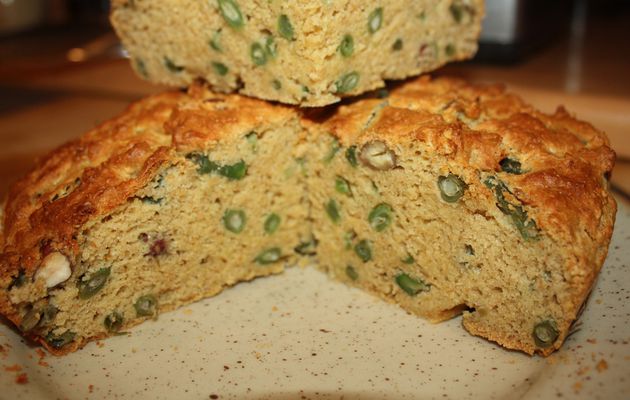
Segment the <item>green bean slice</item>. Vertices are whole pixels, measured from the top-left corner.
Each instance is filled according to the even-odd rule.
[[[274,263],[279,261],[282,257],[280,248],[274,247],[265,250],[258,255],[254,260],[256,262],[261,265],[266,265]]]
[[[336,89],[337,93],[347,93],[351,91],[356,88],[360,80],[360,76],[358,72],[354,71],[342,76],[336,83]]]
[[[105,285],[109,277],[111,272],[111,267],[102,268],[93,273],[88,277],[84,277],[80,279],[77,285],[78,287],[78,295],[80,299],[87,299],[92,297],[102,289]]]
[[[185,157],[190,160],[197,165],[197,173],[201,175],[209,174],[218,170],[220,166],[216,163],[210,160],[206,155],[198,153],[190,153]]]
[[[410,254],[408,253],[406,258],[405,258],[401,261],[406,264],[414,264],[415,262],[415,261],[414,257]]]
[[[339,46],[339,50],[341,55],[346,58],[351,57],[354,51],[354,40],[352,35],[348,34],[346,34],[342,39],[342,40]]]
[[[502,171],[512,174],[519,175],[523,173],[521,164],[518,160],[506,157],[502,159],[499,163]]]
[[[445,201],[450,203],[454,203],[463,197],[465,191],[467,187],[466,183],[462,179],[455,175],[450,173],[446,176],[440,176],[438,179],[438,185],[441,194],[441,198]]]
[[[146,316],[151,316],[156,315],[157,311],[158,301],[156,297],[152,294],[148,294],[140,297],[135,302],[134,306],[137,316],[141,317]]]
[[[332,142],[330,146],[330,150],[329,151],[323,159],[324,162],[327,163],[331,162],[334,158],[341,148],[341,145],[339,141],[336,137],[332,137]]]
[[[335,181],[335,190],[340,193],[352,197],[352,191],[350,183],[344,178],[340,176],[336,176]]]
[[[393,209],[390,204],[384,203],[380,203],[372,209],[368,216],[368,220],[372,228],[378,232],[380,232],[387,228],[392,222],[392,217]]]
[[[240,180],[246,176],[248,168],[246,163],[242,160],[232,165],[225,165],[220,167],[218,171],[220,175],[224,176],[230,180]]]
[[[302,242],[297,246],[294,249],[295,252],[302,255],[315,255],[318,243],[318,240],[313,237],[311,237],[308,241],[304,242]]]
[[[122,314],[116,311],[115,311],[105,317],[104,321],[104,325],[107,331],[111,333],[116,333],[121,329],[124,322],[124,318]]]
[[[427,285],[423,280],[418,278],[417,279],[411,278],[407,273],[401,273],[394,278],[396,282],[399,287],[410,296],[415,296],[421,292],[425,292],[430,289],[430,285]]]
[[[281,222],[281,219],[279,215],[275,213],[270,213],[272,214],[269,214],[264,223],[264,229],[266,233],[271,235],[272,234],[276,232]]]
[[[17,275],[12,278],[11,282],[7,288],[8,291],[15,287],[22,287],[26,282],[27,281],[25,271],[23,268],[20,268]]]
[[[237,234],[242,232],[246,224],[246,216],[245,211],[241,210],[230,209],[225,211],[222,219],[224,227],[229,231]]]
[[[45,339],[48,344],[55,349],[60,349],[65,346],[72,342],[76,338],[76,333],[69,330],[60,335],[55,335],[52,331],[48,333]]]
[[[273,37],[272,36],[268,36],[265,40],[265,48],[267,55],[268,55],[272,58],[276,58],[277,54],[277,45]]]
[[[335,200],[334,199],[330,199],[324,206],[327,214],[333,223],[338,224],[341,218],[340,212],[339,210],[339,206]]]
[[[352,167],[357,167],[358,165],[358,161],[356,153],[357,147],[358,146],[352,145],[347,149],[345,154],[348,161]]]
[[[169,71],[173,73],[179,73],[183,71],[185,67],[175,64],[170,58],[166,57],[164,57],[164,64]]]
[[[348,265],[345,270],[346,275],[352,280],[355,281],[357,280],[359,276],[357,272],[353,266],[349,265]]]
[[[545,348],[552,346],[554,342],[558,339],[559,333],[557,326],[555,321],[551,320],[546,320],[535,325],[534,329],[532,334],[535,342],[538,347]]]
[[[362,240],[356,244],[354,248],[355,252],[360,259],[365,263],[371,260],[372,258],[372,252],[370,244],[367,240]]]
[[[383,21],[383,8],[379,7],[374,10],[369,14],[368,19],[368,30],[370,34],[374,34],[376,32],[381,28]]]
[[[250,50],[250,55],[252,60],[254,64],[258,66],[262,66],[266,64],[267,62],[267,55],[263,46],[259,43],[256,42],[251,45]]]
[[[220,43],[221,34],[221,30],[218,30],[214,32],[212,37],[209,42],[211,48],[216,51],[220,53],[222,52],[222,47]]]
[[[230,27],[237,29],[244,25],[244,21],[243,16],[239,7],[236,1],[232,0],[218,0],[219,9],[223,17]]]
[[[220,62],[212,62],[212,66],[214,70],[218,75],[223,76],[227,75],[229,71],[229,68],[224,64]]]
[[[289,18],[286,14],[282,14],[278,19],[278,33],[283,37],[288,40],[295,40],[295,36],[294,29],[291,23]]]

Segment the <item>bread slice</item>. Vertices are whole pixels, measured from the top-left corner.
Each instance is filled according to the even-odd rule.
[[[440,0],[367,2],[359,0],[331,1],[311,0],[295,2],[228,0],[113,0],[111,21],[132,59],[132,64],[138,75],[152,82],[174,86],[186,86],[199,77],[211,84],[215,91],[240,93],[263,99],[307,106],[320,106],[337,102],[342,97],[359,94],[384,85],[383,79],[400,79],[433,70],[449,61],[468,59],[475,53],[484,10],[482,0]]]
[[[313,263],[331,276],[358,286],[431,321],[441,321],[462,313],[465,329],[509,348],[547,355],[560,347],[590,290],[607,253],[616,207],[607,182],[615,157],[604,134],[560,109],[553,115],[543,115],[497,86],[473,86],[457,80],[424,77],[395,88],[384,98],[369,97],[338,107],[306,111],[233,95],[217,95],[196,84],[187,93],[167,93],[141,100],[122,115],[52,153],[12,188],[4,209],[0,262],[0,312],[56,355],[76,350],[91,339],[105,337],[164,312],[214,294],[237,282],[281,272],[287,265]]]

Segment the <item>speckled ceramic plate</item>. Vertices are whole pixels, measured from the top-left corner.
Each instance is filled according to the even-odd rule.
[[[581,329],[569,338],[561,351],[546,359],[505,350],[490,342],[468,335],[463,329],[459,318],[435,326],[360,291],[329,280],[314,269],[292,269],[283,275],[238,285],[216,297],[167,314],[134,329],[128,334],[91,344],[79,352],[60,358],[47,355],[39,349],[27,346],[7,324],[0,324],[1,399],[76,399],[93,398],[124,399],[308,399],[381,399],[385,398],[404,399],[446,398],[503,399],[576,398],[629,399],[630,393],[630,210],[621,205],[609,256],[583,317]]]

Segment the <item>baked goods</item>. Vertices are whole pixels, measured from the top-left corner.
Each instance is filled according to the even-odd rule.
[[[184,304],[218,293],[222,288],[258,276],[281,272],[284,266],[314,258],[320,268],[336,278],[365,289],[435,322],[463,313],[463,324],[470,332],[527,353],[549,354],[561,345],[586,298],[607,253],[616,207],[606,181],[615,160],[606,137],[588,124],[574,119],[562,107],[553,115],[543,115],[497,86],[472,86],[457,80],[423,78],[402,85],[381,99],[368,97],[339,107],[306,111],[232,95],[216,95],[195,84],[187,94],[176,92],[153,96],[134,105],[124,114],[52,153],[12,189],[5,204],[0,248],[0,312],[56,355],[75,350],[91,339],[103,337]]]
[[[468,59],[475,53],[484,9],[482,0],[441,0],[368,2],[357,0],[332,1],[268,2],[237,0],[113,0],[111,21],[132,59],[132,64],[138,75],[153,82],[174,86],[186,86],[200,77],[211,84],[215,91],[226,92],[235,91],[258,98],[308,106],[320,106],[336,102],[342,97],[359,94],[384,85],[383,79],[400,79],[433,70],[449,61]]]

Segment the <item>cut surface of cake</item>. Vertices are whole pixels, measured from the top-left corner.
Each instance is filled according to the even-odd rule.
[[[340,98],[358,94],[384,86],[384,79],[401,79],[433,70],[448,62],[472,57],[476,51],[484,10],[482,0],[440,0],[367,2],[358,0],[331,1],[311,0],[294,2],[243,0],[115,0],[112,4],[111,22],[132,58],[132,64],[139,76],[152,82],[174,86],[186,86],[199,77],[210,83],[215,91],[240,93],[263,99],[308,106],[320,106],[337,102]]]
[[[26,335],[40,342],[56,355],[76,350],[90,340],[111,335],[164,312],[212,295],[238,282],[282,272],[287,265],[314,264],[330,276],[356,286],[436,323],[462,314],[465,329],[511,349],[546,355],[560,348],[587,297],[606,256],[617,207],[607,187],[615,157],[604,134],[560,108],[552,115],[542,114],[499,86],[475,86],[456,79],[422,77],[383,93],[325,109],[301,110],[234,95],[214,94],[201,85],[193,85],[187,93],[173,92],[150,97],[131,106],[125,113],[51,153],[12,188],[1,211],[0,262],[0,311]]]

